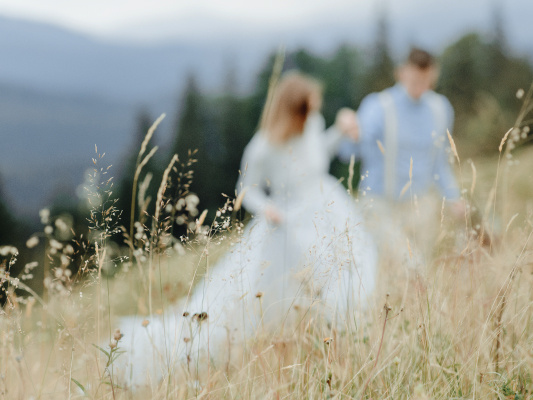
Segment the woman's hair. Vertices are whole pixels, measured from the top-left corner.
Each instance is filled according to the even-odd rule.
[[[261,130],[267,134],[270,141],[276,143],[282,143],[294,136],[302,134],[308,114],[316,108],[316,102],[320,102],[322,90],[320,84],[315,80],[298,72],[290,72],[283,75],[281,79],[273,91],[272,100],[265,106],[264,115],[261,125]]]

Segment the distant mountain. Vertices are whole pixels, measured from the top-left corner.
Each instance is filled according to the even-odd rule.
[[[83,180],[83,172],[92,166],[91,160],[95,152],[95,145],[99,146],[99,151],[106,154],[104,162],[116,165],[129,143],[132,136],[135,110],[132,106],[96,97],[54,94],[9,86],[0,85],[0,135],[2,142],[0,149],[0,172],[10,204],[19,214],[36,217],[39,207],[43,206],[59,191],[73,194],[75,189]]]
[[[28,216],[36,216],[39,207],[45,206],[58,191],[72,193],[83,180],[83,172],[90,166],[95,144],[107,155],[105,161],[115,165],[114,171],[127,150],[135,127],[136,113],[141,109],[149,110],[156,117],[164,112],[169,116],[157,133],[159,140],[165,142],[169,140],[170,125],[174,122],[180,94],[188,73],[195,73],[203,88],[215,91],[219,88],[228,70],[237,66],[226,49],[212,45],[172,44],[153,46],[138,46],[108,43],[49,25],[0,17],[0,139],[0,174],[3,179],[4,190],[16,212]],[[249,68],[257,68],[259,56],[252,62],[242,63]],[[247,70],[248,79],[255,74]]]
[[[224,74],[224,69],[229,67],[228,56],[225,50],[217,46],[180,43],[151,46],[115,44],[102,41],[46,24],[4,18],[0,17],[0,82],[8,82],[13,85],[59,93],[73,93],[95,95],[135,104],[148,103],[172,96],[180,89],[184,76],[193,70],[205,87],[213,88],[219,83]]]

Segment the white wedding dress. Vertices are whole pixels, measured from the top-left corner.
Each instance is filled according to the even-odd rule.
[[[208,354],[212,362],[226,362],[231,343],[247,343],[259,333],[271,337],[284,334],[306,317],[323,323],[325,333],[333,327],[343,330],[353,325],[356,311],[363,309],[374,287],[377,257],[374,244],[365,230],[362,215],[353,199],[336,179],[328,174],[330,159],[335,153],[341,134],[332,128],[325,132],[323,118],[316,114],[309,117],[303,134],[282,145],[271,144],[265,135],[258,131],[245,149],[237,191],[246,190],[242,204],[254,215],[240,238],[194,289],[190,297],[178,305],[166,310],[163,317],[152,319],[147,327],[142,326],[143,317],[130,317],[122,319],[120,326],[124,336],[120,346],[127,352],[119,358],[118,366],[124,371],[127,383],[131,386],[155,383],[187,360],[200,360]],[[262,212],[270,204],[282,214],[282,222],[277,225],[269,224]]]

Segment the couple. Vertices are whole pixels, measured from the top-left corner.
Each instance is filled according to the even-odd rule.
[[[123,319],[121,327],[124,337],[121,347],[127,352],[121,359],[129,385],[156,382],[185,358],[207,363],[205,357],[229,361],[232,343],[242,343],[256,335],[285,336],[293,332],[300,322],[311,317],[318,323],[324,337],[332,336],[331,329],[352,329],[374,288],[377,270],[377,251],[374,240],[367,232],[361,211],[354,200],[328,171],[331,158],[337,155],[348,160],[355,152],[362,159],[363,171],[368,171],[362,184],[371,194],[391,203],[399,201],[402,187],[409,179],[411,156],[415,161],[412,171],[410,194],[423,195],[435,182],[447,199],[458,200],[459,195],[444,149],[443,137],[446,129],[452,127],[453,113],[448,100],[430,90],[436,80],[436,67],[431,56],[422,50],[413,50],[407,61],[398,71],[398,84],[382,93],[369,95],[362,103],[358,114],[348,109],[339,110],[334,126],[325,131],[320,111],[322,99],[320,85],[310,78],[295,72],[284,75],[275,89],[272,100],[265,112],[261,128],[245,149],[237,190],[243,197],[243,206],[254,215],[240,239],[194,289],[191,295],[174,309],[167,312],[165,319],[154,320],[146,327],[141,326],[141,318]]]

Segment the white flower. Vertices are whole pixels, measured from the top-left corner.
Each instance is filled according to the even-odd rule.
[[[33,269],[38,266],[38,262],[34,261],[26,264],[24,269],[27,273]]]
[[[50,242],[50,246],[55,249],[58,250],[62,249],[63,245],[61,243],[54,239],[51,239]]]
[[[185,201],[187,205],[187,207],[196,207],[199,203],[199,198],[194,194],[190,194],[186,196]]]
[[[38,245],[39,243],[39,238],[36,236],[34,236],[27,240],[26,244],[27,248],[32,248]]]
[[[39,210],[39,215],[41,219],[41,223],[44,224],[48,224],[50,215],[50,210],[46,208]]]
[[[58,217],[55,221],[55,225],[59,230],[63,232],[68,231],[69,228],[67,224],[63,219],[59,218]]]
[[[60,256],[62,266],[68,266],[70,262],[70,260],[65,254],[61,254],[61,258]]]
[[[177,211],[180,211],[186,204],[185,200],[182,198],[180,198],[176,204],[176,206],[175,206]]]
[[[18,251],[16,247],[10,246],[3,246],[1,247],[0,248],[0,255],[3,256],[7,256],[11,255],[15,256],[18,255]]]

